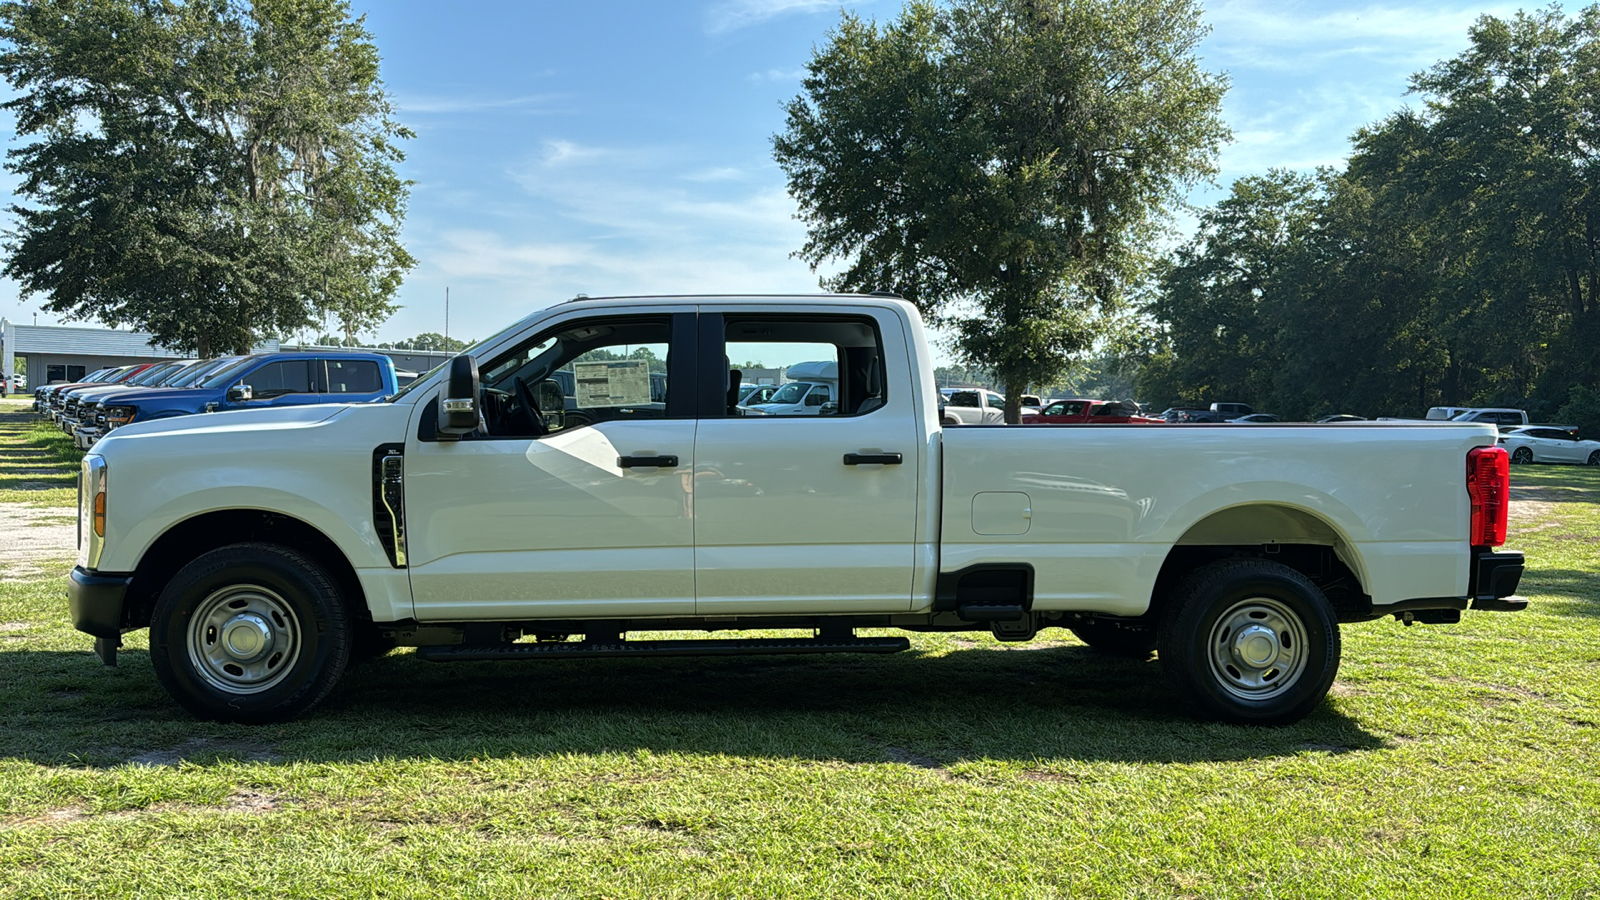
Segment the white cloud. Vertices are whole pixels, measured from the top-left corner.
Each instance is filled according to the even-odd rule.
[[[695,171],[681,177],[685,180],[695,182],[708,182],[741,181],[748,179],[751,175],[747,170],[731,166],[721,166]]]
[[[707,10],[707,32],[714,34],[721,34],[754,25],[782,15],[797,13],[805,14],[838,9],[841,0],[723,0]]]
[[[773,68],[758,72],[754,72],[747,76],[747,80],[753,83],[778,82],[799,82],[808,72],[803,66],[791,69],[783,69]]]
[[[1465,44],[1467,30],[1482,14],[1508,16],[1518,8],[1514,5],[1488,6],[1477,4],[1438,4],[1411,6],[1371,4],[1365,6],[1265,0],[1222,0],[1207,6],[1205,20],[1213,26],[1213,41],[1228,46],[1292,48],[1339,46],[1349,49],[1401,48],[1408,56],[1435,57]]]
[[[451,114],[484,112],[495,110],[513,110],[546,111],[553,100],[560,99],[555,95],[526,95],[514,97],[445,96],[410,95],[396,98],[396,105],[401,113],[434,114]]]

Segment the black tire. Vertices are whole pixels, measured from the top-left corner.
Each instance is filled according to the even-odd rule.
[[[1587,464],[1591,466],[1600,466],[1600,451],[1593,451],[1587,459]]]
[[[1319,588],[1302,574],[1281,564],[1255,559],[1234,559],[1211,563],[1191,573],[1174,592],[1162,618],[1158,634],[1159,658],[1176,691],[1188,701],[1199,717],[1240,724],[1283,725],[1300,720],[1322,702],[1337,673],[1342,648],[1335,611]]]
[[[1510,462],[1516,464],[1529,464],[1534,462],[1534,456],[1532,450],[1526,447],[1519,447],[1511,455]]]
[[[1156,649],[1156,633],[1154,629],[1132,629],[1101,622],[1089,622],[1069,626],[1069,630],[1081,641],[1097,651],[1113,655],[1143,659]]]
[[[313,707],[334,688],[347,665],[352,648],[351,620],[332,578],[314,561],[291,548],[265,543],[234,544],[207,552],[184,567],[168,584],[157,601],[150,630],[150,652],[157,679],[182,706],[201,718],[254,724],[287,720]]]

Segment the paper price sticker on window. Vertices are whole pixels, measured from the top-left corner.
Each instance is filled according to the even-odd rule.
[[[648,362],[644,360],[625,360],[621,361],[573,363],[576,405],[580,408],[616,407],[647,404],[651,401]]]

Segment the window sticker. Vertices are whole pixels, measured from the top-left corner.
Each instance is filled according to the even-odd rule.
[[[576,405],[580,408],[597,408],[641,405],[651,402],[648,362],[644,360],[573,363]]]

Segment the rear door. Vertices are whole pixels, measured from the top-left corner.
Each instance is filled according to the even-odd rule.
[[[733,306],[702,310],[700,325],[700,417],[695,445],[694,479],[696,612],[701,615],[731,614],[893,612],[910,609],[921,447],[906,333],[892,310],[865,307],[842,314],[837,307],[797,308],[777,316],[758,306],[745,311]],[[729,399],[728,360],[757,360],[769,368],[807,360],[837,359],[840,373],[837,414],[742,415]]]

